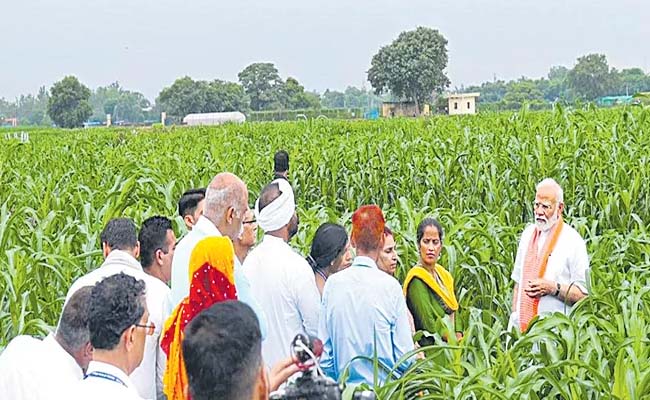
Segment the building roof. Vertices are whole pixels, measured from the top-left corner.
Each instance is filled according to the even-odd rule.
[[[446,96],[450,99],[452,99],[473,98],[480,97],[480,93],[478,92],[474,92],[470,93],[459,93],[449,94]]]

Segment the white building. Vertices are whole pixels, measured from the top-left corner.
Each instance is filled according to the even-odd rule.
[[[218,112],[216,113],[199,113],[186,115],[183,119],[183,123],[190,126],[205,125],[218,125],[230,122],[233,123],[241,123],[245,122],[246,118],[244,114],[240,112]]]
[[[474,114],[476,113],[476,100],[480,95],[480,93],[463,93],[459,94],[448,94],[448,111],[449,115]]]

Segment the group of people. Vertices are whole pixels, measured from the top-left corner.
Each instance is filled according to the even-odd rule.
[[[347,368],[347,384],[375,382],[374,357],[379,365],[378,382],[384,381],[389,373],[400,374],[412,364],[416,346],[435,345],[435,336],[447,341],[464,338],[455,328],[455,313],[460,309],[452,274],[438,263],[443,247],[444,229],[435,218],[425,218],[417,227],[418,264],[410,268],[402,285],[394,276],[398,262],[394,235],[385,222],[382,210],[376,205],[362,205],[352,215],[350,234],[343,226],[328,222],[317,228],[308,256],[301,256],[288,244],[299,228],[295,196],[288,178],[288,153],[277,152],[273,180],[261,190],[251,211],[247,186],[239,177],[227,172],[217,174],[206,188],[187,191],[179,201],[179,212],[189,232],[177,242],[170,219],[157,215],[144,221],[138,234],[132,220],[119,217],[108,222],[101,235],[104,264],[76,280],[69,289],[56,331],[41,341],[24,335],[14,338],[0,356],[0,398],[25,399],[91,398],[108,399],[264,399],[299,371],[289,345],[298,332],[321,339],[324,347],[319,367],[336,381]],[[563,191],[553,179],[545,179],[538,185],[534,205],[535,222],[522,233],[512,275],[515,282],[510,325],[525,332],[535,316],[547,312],[569,312],[572,305],[587,294],[585,275],[589,260],[581,235],[562,221]],[[417,330],[440,335],[426,335],[416,344],[412,339]],[[257,227],[265,233],[257,244]]]

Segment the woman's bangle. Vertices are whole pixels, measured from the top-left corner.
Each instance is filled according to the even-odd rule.
[[[554,294],[555,297],[558,297],[560,293],[560,289],[561,289],[560,283],[556,283],[556,288],[557,286],[556,292]]]

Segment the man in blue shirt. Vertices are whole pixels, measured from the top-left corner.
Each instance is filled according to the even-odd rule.
[[[376,264],[383,246],[385,221],[381,209],[375,205],[367,205],[359,208],[352,216],[351,244],[356,250],[357,255],[351,267],[330,276],[326,281],[323,293],[319,332],[324,345],[321,366],[324,372],[336,381],[349,363],[350,365],[347,383],[356,384],[364,382],[369,384],[382,383],[391,369],[395,367],[399,370],[404,370],[411,362],[407,360],[397,365],[400,358],[406,353],[414,349],[408,317],[407,307],[402,290],[397,280],[380,270]],[[380,365],[377,377],[374,376],[373,359],[375,353]],[[365,356],[372,360],[361,359],[351,360],[358,356]]]

